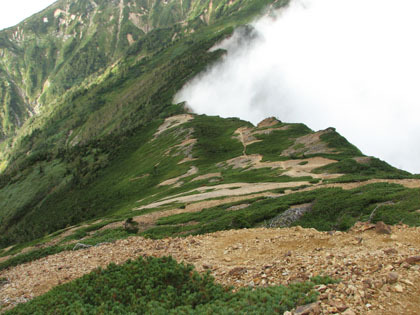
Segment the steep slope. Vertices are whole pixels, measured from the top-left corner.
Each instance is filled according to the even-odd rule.
[[[365,157],[353,146],[332,129],[314,132],[302,124],[285,124],[271,118],[271,126],[254,127],[247,122],[236,119],[181,114],[154,123],[125,138],[119,146],[109,140],[101,148],[87,146],[72,152],[73,157],[68,160],[56,158],[49,162],[39,162],[28,168],[25,177],[15,179],[0,191],[2,208],[2,242],[3,246],[36,238],[64,227],[91,219],[107,217],[110,222],[133,217],[141,224],[141,230],[145,235],[156,237],[212,232],[223,229],[257,226],[275,218],[294,205],[313,203],[312,211],[300,219],[299,224],[326,230],[337,228],[346,230],[357,220],[367,220],[374,208],[385,202],[390,203],[376,212],[375,220],[384,220],[389,223],[397,223],[401,220],[410,224],[419,225],[417,212],[420,182],[407,173],[398,170],[375,158]],[[120,228],[122,223],[103,228],[108,229]],[[228,210],[239,205],[246,205],[234,211]],[[150,211],[152,218],[144,217]],[[352,167],[340,167],[349,163]],[[105,221],[97,229],[107,225]],[[302,153],[294,152],[298,148]]]
[[[145,126],[158,117],[163,117],[185,110],[180,106],[172,105],[173,96],[185,82],[223,54],[222,51],[208,52],[209,48],[232,32],[234,26],[245,23],[262,10],[270,1],[217,1],[217,6],[221,11],[206,23],[200,17],[211,3],[207,1],[193,1],[188,3],[189,15],[183,16],[189,20],[166,27],[158,27],[160,22],[153,22],[156,27],[138,40],[113,64],[101,73],[97,73],[45,104],[41,112],[26,121],[18,131],[16,136],[1,143],[2,162],[1,167],[6,168],[2,173],[0,180],[3,193],[10,197],[4,199],[1,220],[2,230],[7,229],[41,204],[51,192],[66,191],[71,190],[73,178],[80,185],[84,185],[95,177],[98,170],[106,166],[115,149],[123,143],[124,139],[144,131]],[[46,12],[54,15],[57,6],[73,2],[59,2],[22,24],[29,25]],[[168,8],[164,2],[148,1],[148,5],[162,14],[163,7]],[[40,30],[31,33],[35,38],[33,44],[37,46],[38,34],[44,34]],[[103,5],[117,5],[111,1],[104,1]],[[86,61],[86,56],[79,56],[80,63]],[[76,10],[78,6],[70,6],[70,13]],[[56,18],[68,14],[60,11]],[[96,22],[91,26],[100,28]],[[74,178],[72,174],[75,169],[77,174]],[[68,81],[59,79],[60,84]],[[14,218],[6,221],[5,216]],[[51,36],[45,28],[46,36]],[[75,41],[84,47],[81,41]],[[98,55],[92,51],[92,56]],[[280,4],[285,2],[273,1]],[[32,38],[28,34],[25,38]]]
[[[203,26],[211,24],[240,10],[247,15],[255,14],[249,10],[257,10],[266,4],[279,1],[245,1],[241,0],[231,1],[223,0],[189,1],[175,0],[171,1],[117,0],[92,0],[86,1],[60,0],[41,12],[31,17],[14,27],[9,28],[0,32],[0,78],[2,83],[0,87],[1,114],[0,139],[10,136],[30,117],[40,113],[43,107],[48,105],[66,91],[80,84],[92,75],[96,76],[125,56],[130,47],[135,50],[141,45],[151,46],[159,44],[161,49],[166,43],[159,40],[159,33],[171,33],[166,41],[181,38]],[[154,39],[155,43],[149,41],[138,43],[150,33],[155,34]]]

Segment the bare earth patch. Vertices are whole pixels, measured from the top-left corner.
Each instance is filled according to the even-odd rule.
[[[405,226],[393,227],[392,235],[377,234],[373,229],[367,228],[357,226],[347,233],[337,232],[333,234],[299,227],[282,229],[256,229],[224,231],[206,235],[182,238],[155,240],[133,237],[113,243],[74,252],[64,252],[0,272],[0,278],[6,278],[9,282],[0,288],[0,303],[9,308],[48,291],[56,285],[76,279],[98,267],[105,267],[111,262],[120,264],[129,259],[134,259],[140,256],[153,256],[157,257],[170,255],[179,261],[194,264],[199,271],[209,270],[218,282],[236,287],[277,285],[306,280],[310,277],[322,274],[341,279],[339,284],[316,287],[320,294],[320,305],[322,314],[334,314],[339,313],[338,309],[351,309],[357,314],[417,314],[420,306],[420,265],[407,263],[408,258],[418,255],[420,250],[420,228],[409,228]]]
[[[257,169],[266,168],[277,169],[281,169],[285,171],[282,175],[286,175],[292,177],[300,177],[309,176],[314,178],[327,179],[338,178],[344,174],[319,174],[311,173],[314,169],[338,162],[334,160],[321,157],[317,157],[305,159],[296,159],[284,161],[262,162],[263,156],[256,154],[251,155],[244,155],[228,160],[225,165],[230,166],[234,169],[242,168]]]
[[[163,124],[159,127],[157,131],[154,135],[154,138],[156,138],[162,133],[170,129],[181,125],[193,119],[194,118],[192,115],[188,114],[183,114],[181,115],[173,116],[166,119],[165,120]]]
[[[220,172],[218,173],[211,173],[199,176],[191,180],[193,181],[191,182],[198,181],[214,178],[221,178],[222,176]]]
[[[301,182],[272,183],[239,183],[218,185],[209,187],[199,187],[188,192],[190,195],[175,197],[173,196],[169,198],[144,206],[134,209],[137,210],[156,208],[168,204],[177,202],[182,203],[191,203],[208,199],[225,197],[230,196],[239,196],[244,195],[285,188],[291,188],[309,184],[309,182],[299,181]],[[209,188],[214,189],[214,191],[206,192]]]
[[[192,166],[187,173],[178,177],[167,180],[159,184],[159,186],[163,186],[172,185],[179,183],[181,179],[194,175],[198,172],[198,168],[194,166]]]
[[[299,154],[318,154],[323,153],[321,154],[332,153],[337,153],[336,151],[328,147],[328,144],[324,142],[320,139],[321,136],[330,132],[331,132],[331,129],[326,129],[297,138],[294,145],[287,149],[282,152],[282,156],[289,156]]]

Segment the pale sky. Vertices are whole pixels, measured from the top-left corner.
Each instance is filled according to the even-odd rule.
[[[57,0],[0,0],[0,30],[9,27],[14,26],[28,17],[44,9],[56,1]]]

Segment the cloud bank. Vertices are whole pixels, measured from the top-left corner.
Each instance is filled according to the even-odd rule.
[[[269,116],[275,116],[286,122],[302,122],[316,130],[332,126],[366,154],[376,156],[397,167],[420,174],[420,43],[418,39],[420,2],[416,0],[402,0],[397,2],[390,0],[293,0],[288,7],[279,12],[276,17],[265,17],[254,23],[252,33],[243,29],[217,47],[229,51],[223,60],[187,84],[176,97],[176,101],[186,101],[194,112],[225,117],[237,117],[256,123]]]

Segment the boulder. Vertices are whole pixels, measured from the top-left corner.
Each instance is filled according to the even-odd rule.
[[[406,259],[406,263],[411,264],[409,265],[413,265],[419,263],[420,263],[420,256],[412,256],[414,257],[410,257]]]
[[[321,311],[318,303],[316,302],[314,303],[313,303],[297,307],[294,313],[296,315],[313,315],[320,314]]]
[[[378,222],[377,222],[375,226],[376,233],[381,234],[391,234],[392,232],[391,228],[382,221]]]
[[[398,281],[399,277],[398,273],[394,272],[390,272],[389,274],[388,272],[387,278],[387,282],[393,284],[391,283],[396,283]]]

